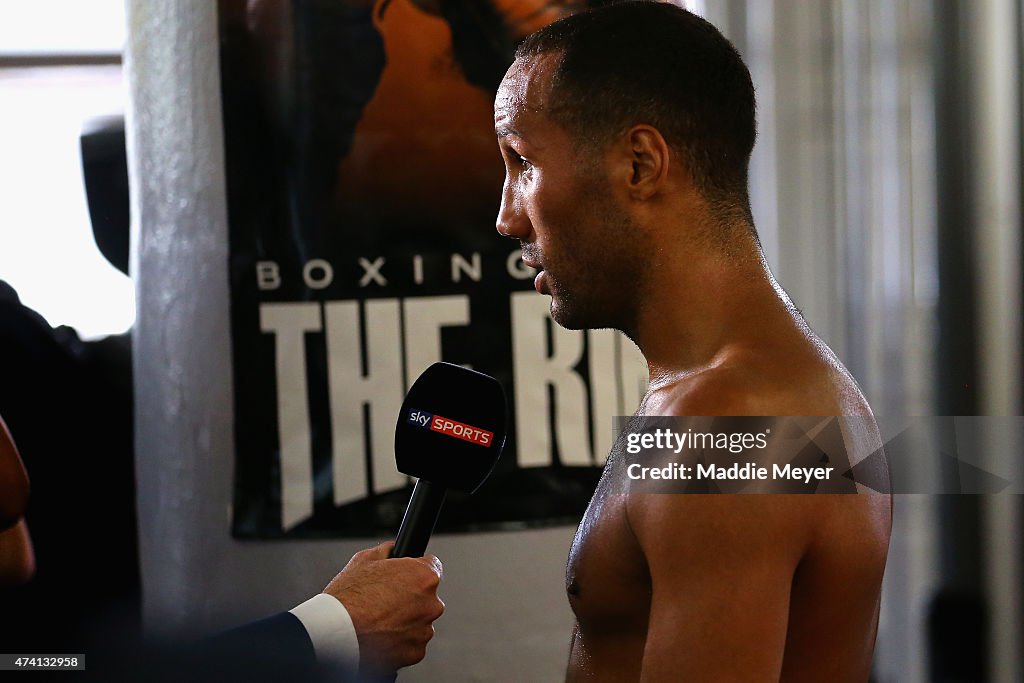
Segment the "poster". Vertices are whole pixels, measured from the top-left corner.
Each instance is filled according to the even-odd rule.
[[[388,536],[396,532],[413,483],[394,466],[394,429],[405,392],[423,369],[439,360],[465,365],[498,378],[508,396],[510,433],[503,456],[488,481],[472,496],[450,495],[437,530],[459,532],[576,523],[588,503],[613,439],[613,416],[632,413],[646,388],[646,366],[634,345],[614,331],[566,331],[551,322],[547,298],[533,291],[533,271],[521,263],[518,242],[498,236],[494,228],[504,172],[493,130],[493,96],[518,43],[527,34],[587,3],[532,0],[220,0],[221,65],[228,200],[236,454],[232,533],[240,538]]]

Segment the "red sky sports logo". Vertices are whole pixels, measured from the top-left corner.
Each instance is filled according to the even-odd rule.
[[[482,446],[490,446],[493,441],[494,433],[434,414],[419,410],[410,409],[407,420],[410,424],[464,440]]]

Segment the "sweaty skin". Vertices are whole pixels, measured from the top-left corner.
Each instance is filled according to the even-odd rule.
[[[4,421],[0,417],[0,530],[5,529],[11,526],[24,515],[29,493],[29,481],[23,464],[19,456],[17,449]]]
[[[30,535],[24,517],[29,491],[29,481],[14,442],[2,418],[0,418],[0,586],[15,585],[29,581],[35,573],[35,557]]]
[[[524,263],[538,269],[537,290],[551,297],[551,316],[566,328],[614,327],[634,339],[648,362],[651,386],[636,413],[654,416],[745,415],[803,415],[872,416],[855,381],[824,342],[813,333],[769,271],[755,237],[747,224],[723,225],[712,212],[656,128],[639,123],[600,150],[580,151],[569,134],[550,118],[552,54],[513,63],[495,99],[495,125],[507,171],[496,229],[522,243]],[[576,618],[567,672],[568,681],[866,681],[870,670],[891,521],[890,497],[865,491],[857,495],[676,495],[628,493],[619,455],[614,450],[572,545],[566,574],[567,594]],[[866,454],[879,444],[875,428],[847,435],[849,452]]]

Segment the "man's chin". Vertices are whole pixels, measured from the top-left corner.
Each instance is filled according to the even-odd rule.
[[[552,296],[550,311],[551,318],[560,326],[568,330],[601,329],[615,327],[604,317],[593,315],[588,315],[587,311],[581,309],[577,306],[568,305]]]

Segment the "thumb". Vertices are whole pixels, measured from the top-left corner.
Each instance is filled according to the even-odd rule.
[[[376,546],[362,550],[354,554],[346,565],[346,569],[353,568],[371,562],[388,559],[392,548],[394,544],[393,541],[387,541]]]
[[[379,560],[388,559],[394,546],[394,541],[386,541],[376,546],[370,548],[365,551],[368,560]]]

